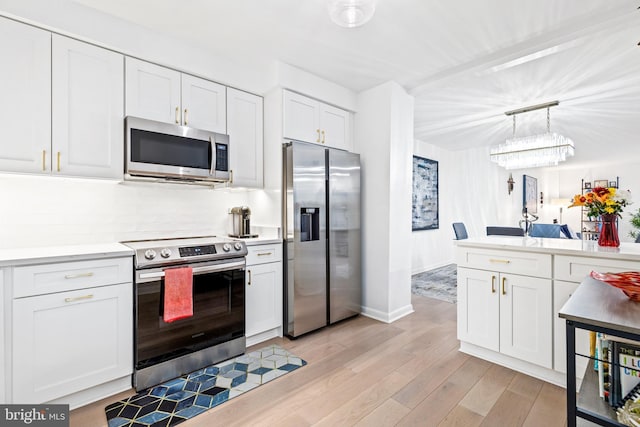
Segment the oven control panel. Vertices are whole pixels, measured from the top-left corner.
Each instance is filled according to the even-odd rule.
[[[135,255],[134,259],[136,268],[149,268],[190,263],[221,260],[246,256],[248,252],[245,243],[212,236],[213,237],[170,239],[126,242],[125,244],[135,250]]]
[[[180,247],[179,249],[180,257],[187,257],[204,255],[217,254],[215,245],[208,245],[204,246]]]

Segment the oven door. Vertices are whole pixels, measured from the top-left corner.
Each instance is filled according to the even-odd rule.
[[[169,323],[163,322],[164,280],[164,268],[156,268],[136,271],[135,289],[136,294],[135,311],[135,365],[138,370],[243,336],[245,332],[245,258],[238,259],[189,264],[193,271],[193,316]]]

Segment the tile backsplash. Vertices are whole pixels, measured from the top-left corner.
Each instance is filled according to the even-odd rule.
[[[229,230],[228,211],[231,207],[266,198],[255,194],[263,191],[232,190],[225,188],[215,189],[193,185],[85,179],[6,174],[0,174],[0,248],[6,248],[114,242],[127,240],[204,235],[226,235]],[[259,211],[260,207],[252,206],[252,212]]]

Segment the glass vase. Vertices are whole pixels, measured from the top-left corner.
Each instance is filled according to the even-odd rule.
[[[620,243],[616,224],[617,216],[616,214],[602,214],[601,217],[601,227],[598,242],[598,246],[613,247],[619,247]]]

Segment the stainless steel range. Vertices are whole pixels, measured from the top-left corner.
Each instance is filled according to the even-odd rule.
[[[134,262],[135,317],[134,336],[135,343],[133,387],[140,390],[198,369],[244,353],[246,348],[245,335],[245,261],[247,250],[244,242],[211,236],[205,237],[121,242],[135,251]],[[174,321],[165,321],[165,276],[167,269],[191,267],[192,275],[192,294],[191,298],[193,315]]]

